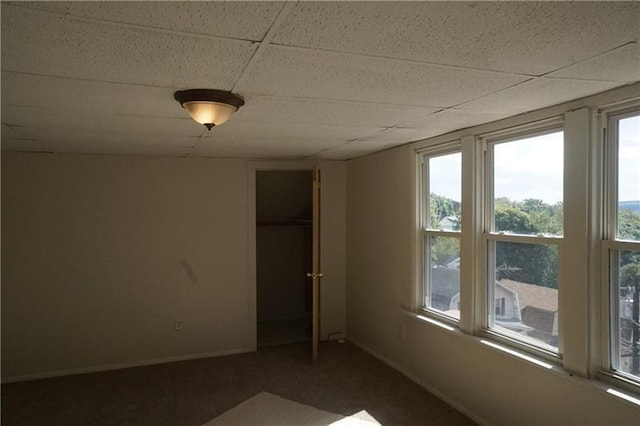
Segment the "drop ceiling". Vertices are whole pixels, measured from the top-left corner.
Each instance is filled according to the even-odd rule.
[[[2,150],[205,157],[347,159],[578,98],[640,81],[640,2],[1,2],[2,60]],[[172,96],[176,89],[212,88],[232,91],[244,97],[246,104],[225,124],[210,131],[192,121]]]

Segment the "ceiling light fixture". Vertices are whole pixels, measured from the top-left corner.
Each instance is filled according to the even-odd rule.
[[[194,121],[204,125],[209,131],[213,126],[218,126],[226,122],[234,112],[238,110],[244,104],[244,100],[231,92],[212,89],[193,89],[175,92],[174,97],[181,105],[185,109],[189,112]]]

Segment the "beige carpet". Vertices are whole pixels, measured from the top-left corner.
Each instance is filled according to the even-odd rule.
[[[202,426],[238,426],[242,425],[277,426],[326,426],[330,425],[343,426],[364,426],[381,425],[365,411],[360,412],[348,417],[317,409],[313,407],[288,400],[266,392],[261,392],[205,424]]]

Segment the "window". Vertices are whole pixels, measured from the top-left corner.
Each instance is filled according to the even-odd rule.
[[[471,335],[472,339],[547,368],[559,367],[588,380],[597,378],[634,393],[640,392],[640,99],[626,99],[628,90],[569,104],[563,111],[559,106],[528,115],[453,133],[459,141],[434,144],[447,136],[416,143],[415,287],[411,298],[419,319],[461,334]]]
[[[487,256],[487,324],[490,331],[522,344],[554,354],[558,354],[558,296],[559,288],[558,275],[559,253],[563,232],[563,190],[564,132],[556,127],[525,134],[513,135],[487,140],[485,204],[485,233]]]
[[[606,199],[604,237],[605,256],[608,261],[608,278],[610,301],[610,367],[616,374],[632,381],[640,383],[640,109],[631,111],[625,111],[609,117],[606,153],[607,164],[605,177],[607,181],[607,195]]]
[[[451,320],[459,320],[460,282],[460,250],[461,222],[461,154],[456,143],[453,148],[444,151],[432,152],[422,155],[421,160],[422,171],[421,206],[423,261],[424,266],[423,270],[422,307],[427,310],[444,316]]]

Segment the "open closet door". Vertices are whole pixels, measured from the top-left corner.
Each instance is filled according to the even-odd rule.
[[[312,284],[312,362],[315,363],[318,357],[319,333],[319,329],[320,281],[323,275],[320,271],[320,171],[317,166],[314,166],[312,173],[313,184],[312,185],[313,196],[312,231],[312,271],[306,274],[311,278]]]

